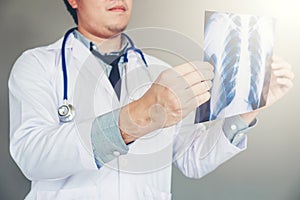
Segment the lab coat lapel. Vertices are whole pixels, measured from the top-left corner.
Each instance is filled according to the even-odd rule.
[[[99,80],[97,84],[98,84],[106,90],[107,94],[101,96],[103,96],[102,98],[106,97],[108,95],[110,99],[114,101],[118,100],[118,99],[112,86],[108,78],[105,74],[103,70],[102,66],[100,66],[100,62],[95,57],[82,43],[74,38],[73,37],[74,42],[73,43],[73,54],[74,58],[78,60],[80,64],[80,68],[84,67],[88,67],[91,72],[90,74],[94,75],[92,76],[97,76],[98,81]],[[87,64],[90,66],[85,66]]]

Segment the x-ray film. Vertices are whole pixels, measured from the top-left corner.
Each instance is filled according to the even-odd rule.
[[[220,12],[205,11],[204,56],[204,61],[210,62],[214,67],[215,78],[214,77],[210,100],[198,108],[196,114],[195,123],[197,123],[229,117],[235,115],[249,112],[259,108],[265,106],[269,88],[271,61],[273,51],[275,19],[268,17],[263,17]]]

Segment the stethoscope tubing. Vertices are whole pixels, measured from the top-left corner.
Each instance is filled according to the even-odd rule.
[[[66,52],[65,54],[66,47],[66,43],[69,36],[73,31],[77,29],[76,27],[69,29],[66,33],[63,40],[62,45],[61,52],[62,60],[62,64],[63,80],[64,85],[63,88],[63,100],[66,101],[68,100],[68,77],[67,73],[66,58]]]
[[[77,28],[78,27],[75,27],[70,29],[66,32],[62,42],[61,53],[62,68],[63,78],[63,105],[59,106],[58,111],[59,117],[61,122],[65,123],[73,120],[75,116],[75,107],[68,103],[68,76],[66,58],[66,46],[67,40],[70,34],[74,32]],[[126,49],[126,50],[123,56],[124,56],[124,63],[128,63],[128,52],[131,50],[139,54],[144,63],[147,68],[148,66],[145,57],[142,51],[134,46],[134,44],[130,37],[123,33],[121,34],[125,37],[126,37],[130,45],[130,47]],[[68,112],[63,114],[59,113],[62,108],[67,108]]]

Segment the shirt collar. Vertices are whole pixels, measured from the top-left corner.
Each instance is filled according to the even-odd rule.
[[[75,38],[84,44],[88,49],[93,48],[95,50],[103,56],[109,55],[114,56],[121,56],[124,52],[130,45],[130,43],[127,38],[122,35],[121,36],[121,46],[120,50],[108,53],[104,53],[100,51],[97,45],[81,34],[78,30],[74,30],[74,32],[73,33]],[[92,47],[91,46],[92,44]]]

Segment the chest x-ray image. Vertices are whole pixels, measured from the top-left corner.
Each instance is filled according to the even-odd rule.
[[[204,48],[204,61],[210,62],[214,67],[215,76],[213,82],[213,86],[211,90],[211,99],[197,109],[195,123],[197,123],[224,118],[239,114],[245,113],[259,108],[265,106],[269,88],[270,74],[270,63],[273,50],[275,22],[273,18],[267,17],[262,17],[229,13],[205,11]]]

